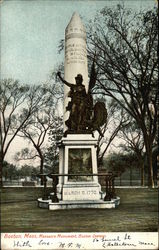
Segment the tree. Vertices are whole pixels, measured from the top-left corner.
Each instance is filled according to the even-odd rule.
[[[38,85],[36,86],[32,86],[22,85],[17,81],[10,79],[1,80],[0,89],[0,147],[1,145],[0,152],[0,172],[1,170],[0,176],[2,177],[3,164],[7,153],[10,146],[13,141],[22,128],[27,124],[27,122],[34,113],[47,103],[46,93],[45,88],[41,89]],[[2,178],[0,183],[2,186]]]
[[[34,159],[38,157],[40,161],[40,173],[43,174],[44,163],[45,157],[45,150],[46,152],[45,145],[48,138],[48,132],[52,127],[52,129],[58,126],[58,113],[57,108],[59,96],[57,92],[53,89],[53,85],[50,85],[46,86],[39,86],[39,92],[41,87],[41,92],[45,92],[45,98],[47,101],[45,102],[45,106],[42,105],[41,107],[32,114],[25,124],[20,130],[18,134],[18,136],[28,140],[32,145],[34,149],[30,148],[25,148],[16,154],[16,160],[27,160]]]
[[[35,180],[36,179],[36,175],[39,173],[39,169],[36,167],[25,164],[26,165],[21,166],[21,168],[19,170],[19,176],[23,178],[28,177],[30,177]]]
[[[121,184],[121,176],[125,171],[126,168],[123,155],[122,154],[114,153],[116,152],[112,153],[106,158],[106,166],[108,171],[111,171],[116,175],[120,177],[120,186]]]
[[[49,131],[49,140],[51,145],[48,148],[45,155],[45,161],[44,165],[46,172],[51,172],[58,173],[59,156],[58,143],[61,139],[63,134],[63,119],[61,117],[57,117],[57,121],[56,126],[52,127]]]
[[[157,90],[158,67],[157,54],[157,37],[158,31],[157,12],[156,8],[152,9],[152,10],[135,13],[127,9],[122,5],[117,5],[117,7],[112,9],[106,7],[100,11],[100,13],[91,24],[89,39],[89,56],[92,60],[96,55],[97,77],[96,92],[111,97],[118,102],[123,109],[135,120],[142,132],[146,151],[149,171],[149,186],[154,187],[152,160],[152,147],[156,137],[157,115]]]
[[[131,153],[131,152],[136,155],[138,162],[135,163],[135,165],[139,165],[139,166],[141,170],[141,185],[144,186],[145,178],[145,174],[144,157],[144,142],[142,133],[141,129],[137,126],[136,122],[129,116],[129,121],[125,127],[121,129],[119,133],[118,134],[118,138],[124,140],[124,143],[122,143],[118,146],[120,147],[125,151],[123,152]]]
[[[106,159],[106,164],[107,170],[111,171],[116,174],[120,177],[120,186],[121,184],[121,176],[125,171],[126,169],[130,169],[130,185],[132,185],[132,169],[135,164],[137,160],[137,159],[136,155],[129,152],[130,153],[118,153],[112,152]]]
[[[3,168],[3,176],[5,179],[5,180],[9,179],[11,180],[15,178],[16,179],[19,175],[18,169],[17,169],[15,165],[11,164],[6,161],[4,161]]]
[[[103,166],[103,159],[110,146],[112,145],[113,141],[117,136],[120,130],[125,127],[126,124],[127,126],[127,117],[125,120],[124,110],[112,99],[110,99],[107,103],[107,119],[106,123],[102,126],[101,131],[104,136],[103,138],[99,133],[98,139],[97,152],[98,166],[99,168],[102,164]]]
[[[54,130],[58,131],[58,127],[59,125],[58,123],[60,118],[57,116],[55,116],[51,118],[51,114],[50,116],[46,116],[46,113],[43,118],[44,118],[44,120],[39,118],[39,116],[37,120],[34,116],[35,121],[33,119],[32,124],[30,123],[24,128],[23,128],[21,133],[19,136],[25,139],[27,139],[31,142],[34,149],[30,148],[25,148],[21,150],[21,151],[17,153],[15,158],[17,161],[22,160],[32,160],[36,158],[39,158],[40,162],[40,174],[44,174],[44,168],[45,158],[48,158],[48,151],[47,147],[49,147],[43,144],[49,144],[45,141],[48,140],[49,132],[49,130]]]

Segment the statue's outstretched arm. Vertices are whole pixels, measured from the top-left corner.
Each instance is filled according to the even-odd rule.
[[[64,84],[71,88],[73,84],[69,83],[62,78],[61,76],[61,72],[58,72],[57,75]]]

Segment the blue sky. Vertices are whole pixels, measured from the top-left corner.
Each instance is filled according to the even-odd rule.
[[[102,7],[116,5],[120,1],[104,0],[106,1],[98,0],[87,0],[83,1],[79,0],[49,0],[26,0],[3,0],[1,4],[1,61],[1,78],[11,78],[18,79],[24,83],[37,83],[45,81],[48,79],[50,73],[58,62],[64,60],[63,55],[58,55],[57,50],[58,44],[60,39],[64,39],[64,35],[65,29],[74,11],[77,11],[85,19],[93,18],[97,10],[100,10]],[[151,9],[155,3],[155,0],[125,0],[125,5],[135,10],[142,8]]]

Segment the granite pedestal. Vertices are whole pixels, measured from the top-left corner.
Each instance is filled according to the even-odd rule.
[[[120,202],[120,198],[112,199],[109,201],[103,201],[104,194],[101,190],[101,187],[98,181],[98,176],[90,176],[98,174],[97,169],[97,140],[90,134],[81,134],[77,135],[71,134],[63,138],[59,144],[59,150],[60,155],[59,160],[59,177],[59,181],[57,187],[57,192],[58,202],[52,202],[52,200],[46,200],[38,199],[38,203],[39,207],[43,208],[47,208],[51,210],[63,209],[84,208],[115,208]],[[53,196],[53,192],[50,196]]]

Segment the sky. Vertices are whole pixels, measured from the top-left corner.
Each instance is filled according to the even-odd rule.
[[[75,0],[17,0],[0,0],[0,13],[1,47],[0,45],[1,53],[1,61],[0,75],[1,79],[8,78],[18,79],[21,83],[32,84],[36,84],[44,82],[48,80],[50,75],[57,63],[64,61],[63,54],[59,55],[58,50],[59,40],[64,39],[65,29],[75,11],[83,18],[83,22],[92,18],[94,18],[96,11],[101,9],[106,6],[109,7],[118,4],[118,0]],[[156,4],[156,0],[126,0],[124,5],[136,11],[140,9],[150,9]],[[6,160],[13,161],[15,152],[20,150],[22,142],[18,137],[12,144],[8,152]]]
[[[97,10],[99,10],[105,6],[109,6],[116,5],[120,1],[106,0],[105,1],[99,0],[55,0],[17,0],[2,0],[1,7],[1,51],[1,78],[10,78],[17,79],[21,82],[29,84],[44,82],[48,79],[51,72],[58,62],[64,61],[63,54],[59,55],[58,52],[58,45],[60,40],[64,38],[65,29],[73,13],[76,11],[82,16],[84,20],[88,20],[94,17]],[[154,5],[156,0],[125,0],[125,5],[135,10],[142,8],[150,8]]]

